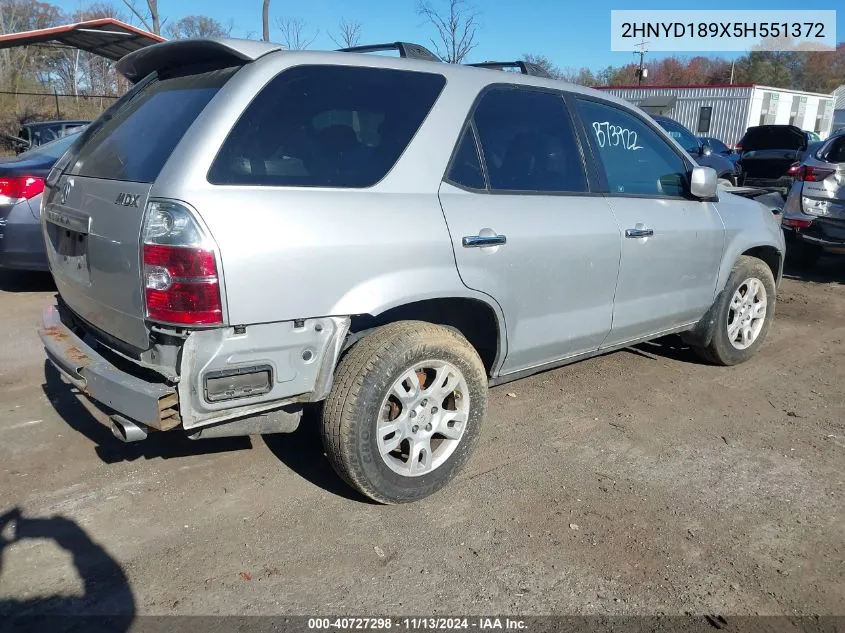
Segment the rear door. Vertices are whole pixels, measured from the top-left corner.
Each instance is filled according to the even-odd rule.
[[[717,277],[725,241],[724,225],[713,203],[691,199],[688,194],[688,173],[692,166],[652,125],[632,111],[604,101],[584,97],[578,99],[578,109],[595,154],[604,168],[607,182],[607,199],[622,230],[620,271],[616,290],[612,330],[603,347],[610,347],[696,321],[702,317],[714,300]]]
[[[609,331],[620,252],[619,228],[603,196],[590,193],[581,149],[563,98],[559,93],[495,85],[482,94],[461,138],[439,196],[449,227],[459,273],[466,286],[484,292],[499,303],[506,317],[508,350],[501,371],[504,375],[598,348]]]
[[[236,69],[231,68],[197,73],[176,72],[153,78],[139,85],[135,93],[88,128],[70,159],[62,159],[64,171],[47,191],[43,219],[50,267],[62,299],[79,316],[104,332],[137,348],[145,348],[148,344],[141,284],[140,257],[140,234],[144,211],[152,185],[175,147],[196,118]]]

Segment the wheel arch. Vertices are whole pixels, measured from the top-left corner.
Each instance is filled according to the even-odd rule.
[[[353,315],[346,347],[350,347],[371,330],[393,322],[410,320],[423,321],[452,328],[460,332],[477,351],[489,376],[495,376],[506,354],[506,331],[504,317],[499,306],[491,300],[468,296],[448,296],[412,300],[369,313]]]

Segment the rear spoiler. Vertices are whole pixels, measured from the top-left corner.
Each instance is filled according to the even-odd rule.
[[[180,67],[201,64],[218,64],[222,67],[247,63],[256,60],[265,55],[282,49],[282,45],[260,41],[231,39],[199,39],[189,40],[168,41],[142,48],[123,57],[116,64],[117,70],[134,84],[155,71],[163,71]]]

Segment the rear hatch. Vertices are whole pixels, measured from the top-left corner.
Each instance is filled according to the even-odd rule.
[[[831,223],[831,228],[835,228],[835,238],[840,240],[845,239],[845,136],[829,142],[813,157],[807,160],[800,170],[797,176],[802,182],[802,207],[805,212]]]
[[[749,128],[741,141],[742,151],[739,161],[746,178],[776,180],[786,176],[790,166],[795,162],[801,159],[807,148],[808,138],[807,133],[795,126],[787,125],[763,125]]]
[[[138,349],[146,349],[149,344],[141,283],[140,256],[140,236],[144,212],[154,182],[178,143],[197,117],[238,67],[206,70],[199,72],[181,69],[157,72],[147,77],[84,132],[81,139],[59,162],[49,180],[45,198],[43,220],[49,263],[62,299],[76,314],[99,330]]]

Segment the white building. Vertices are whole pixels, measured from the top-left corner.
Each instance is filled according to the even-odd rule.
[[[834,99],[832,95],[789,90],[752,84],[741,85],[655,86],[613,86],[599,88],[635,104],[651,114],[662,114],[673,118],[700,136],[715,137],[732,146],[738,142],[748,127],[766,124],[792,124],[805,130],[815,132],[823,139],[830,133],[833,119]]]
[[[845,85],[841,85],[832,93],[835,99],[833,125],[833,131],[841,128],[845,128]]]

